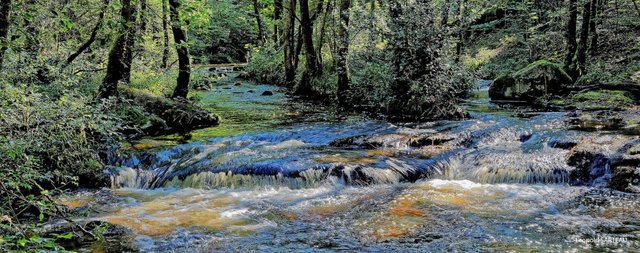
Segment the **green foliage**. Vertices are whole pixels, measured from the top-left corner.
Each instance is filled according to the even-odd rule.
[[[284,52],[280,49],[276,49],[272,47],[253,48],[252,51],[249,63],[246,68],[247,73],[258,81],[260,82],[281,85],[285,84],[284,71]]]
[[[4,216],[0,228],[0,234],[7,235],[2,237],[0,247],[27,251],[35,249],[62,250],[54,241],[61,239],[68,239],[71,234],[62,234],[55,238],[40,237],[35,231],[49,218],[62,216],[51,196],[60,192],[57,187],[67,187],[81,183],[88,184],[99,184],[103,167],[100,152],[114,149],[119,136],[116,131],[118,116],[106,113],[101,106],[89,106],[88,98],[76,93],[66,93],[53,99],[38,91],[38,87],[30,86],[16,86],[5,83],[0,83],[0,131],[4,132],[0,140],[0,188],[3,193],[0,197],[0,211]],[[38,218],[21,220],[20,213],[28,209],[37,210]]]
[[[388,54],[382,51],[356,53],[352,57],[351,66],[352,95],[355,104],[361,107],[377,109],[386,108],[389,103],[390,84],[392,80],[392,67],[390,63]]]

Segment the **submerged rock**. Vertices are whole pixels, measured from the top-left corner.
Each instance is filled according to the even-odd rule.
[[[237,78],[244,79],[250,79],[251,77],[249,73],[245,71],[243,71],[239,73],[237,77]]]
[[[554,148],[569,150],[575,147],[579,144],[579,142],[574,140],[562,139],[553,138],[547,143],[549,147]]]
[[[609,162],[609,158],[604,154],[586,151],[579,151],[573,153],[569,155],[567,163],[568,165],[577,168],[570,172],[570,178],[573,184],[580,185],[588,185],[596,179],[604,176],[606,172],[605,168],[607,167]]]
[[[640,167],[624,166],[616,167],[613,172],[610,184],[610,188],[615,189],[621,191],[629,192],[640,193]]]
[[[202,79],[204,80],[199,80],[195,82],[194,83],[192,87],[194,90],[203,91],[209,90],[213,88],[213,86],[218,82],[207,79]]]
[[[640,193],[640,140],[636,140],[636,141],[623,147],[621,151],[622,154],[618,155],[612,163],[612,176],[610,184],[611,188],[622,191]]]
[[[260,95],[265,96],[271,96],[275,94],[271,91],[265,91]]]
[[[504,75],[497,78],[489,88],[489,95],[492,100],[515,100],[534,101],[543,96],[559,93],[564,85],[571,83],[571,79],[567,73],[563,71],[561,65],[544,60],[540,60],[535,62],[524,68],[516,72],[509,75]]]

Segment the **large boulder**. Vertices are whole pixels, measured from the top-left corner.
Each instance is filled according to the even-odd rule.
[[[123,97],[142,107],[150,115],[145,125],[141,127],[142,132],[137,132],[126,134],[130,138],[139,138],[143,135],[156,136],[177,133],[186,133],[193,130],[219,125],[219,118],[208,111],[200,107],[190,100],[181,98],[171,99],[154,95],[146,92],[130,88],[121,87],[119,90]]]
[[[561,91],[563,86],[571,83],[572,81],[569,75],[563,70],[561,65],[545,60],[539,60],[516,72],[511,74],[498,77],[489,88],[489,95],[492,100],[509,100],[534,101],[541,97],[548,95],[557,94]]]

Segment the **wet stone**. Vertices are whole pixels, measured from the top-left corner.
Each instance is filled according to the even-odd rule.
[[[451,141],[455,140],[455,136],[441,134],[437,134],[435,135],[425,136],[416,138],[411,140],[409,144],[413,147],[433,146],[438,145],[442,145]]]
[[[265,96],[271,96],[275,94],[271,91],[265,91],[260,95]]]
[[[640,167],[621,166],[615,168],[610,183],[610,187],[617,190],[628,192],[640,193]]]
[[[549,147],[554,148],[569,150],[575,147],[579,144],[579,142],[574,140],[562,139],[553,138],[547,143]]]

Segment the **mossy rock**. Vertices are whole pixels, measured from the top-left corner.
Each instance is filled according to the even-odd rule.
[[[580,92],[572,96],[568,101],[573,105],[580,108],[587,109],[618,109],[630,106],[635,102],[627,92],[618,90],[594,90],[592,91],[586,91]]]
[[[203,109],[186,99],[171,99],[154,95],[146,92],[130,88],[123,87],[119,89],[121,94],[125,97],[144,108],[147,113],[151,114],[148,123],[141,127],[145,135],[150,135],[154,136],[178,133],[185,133],[197,129],[218,125],[219,121],[218,117],[210,114],[207,110]]]
[[[511,100],[534,101],[544,96],[549,95],[558,94],[562,90],[563,86],[571,83],[571,77],[563,70],[561,65],[545,60],[539,60],[516,72],[498,77],[491,86],[489,90],[489,95],[492,100]]]

